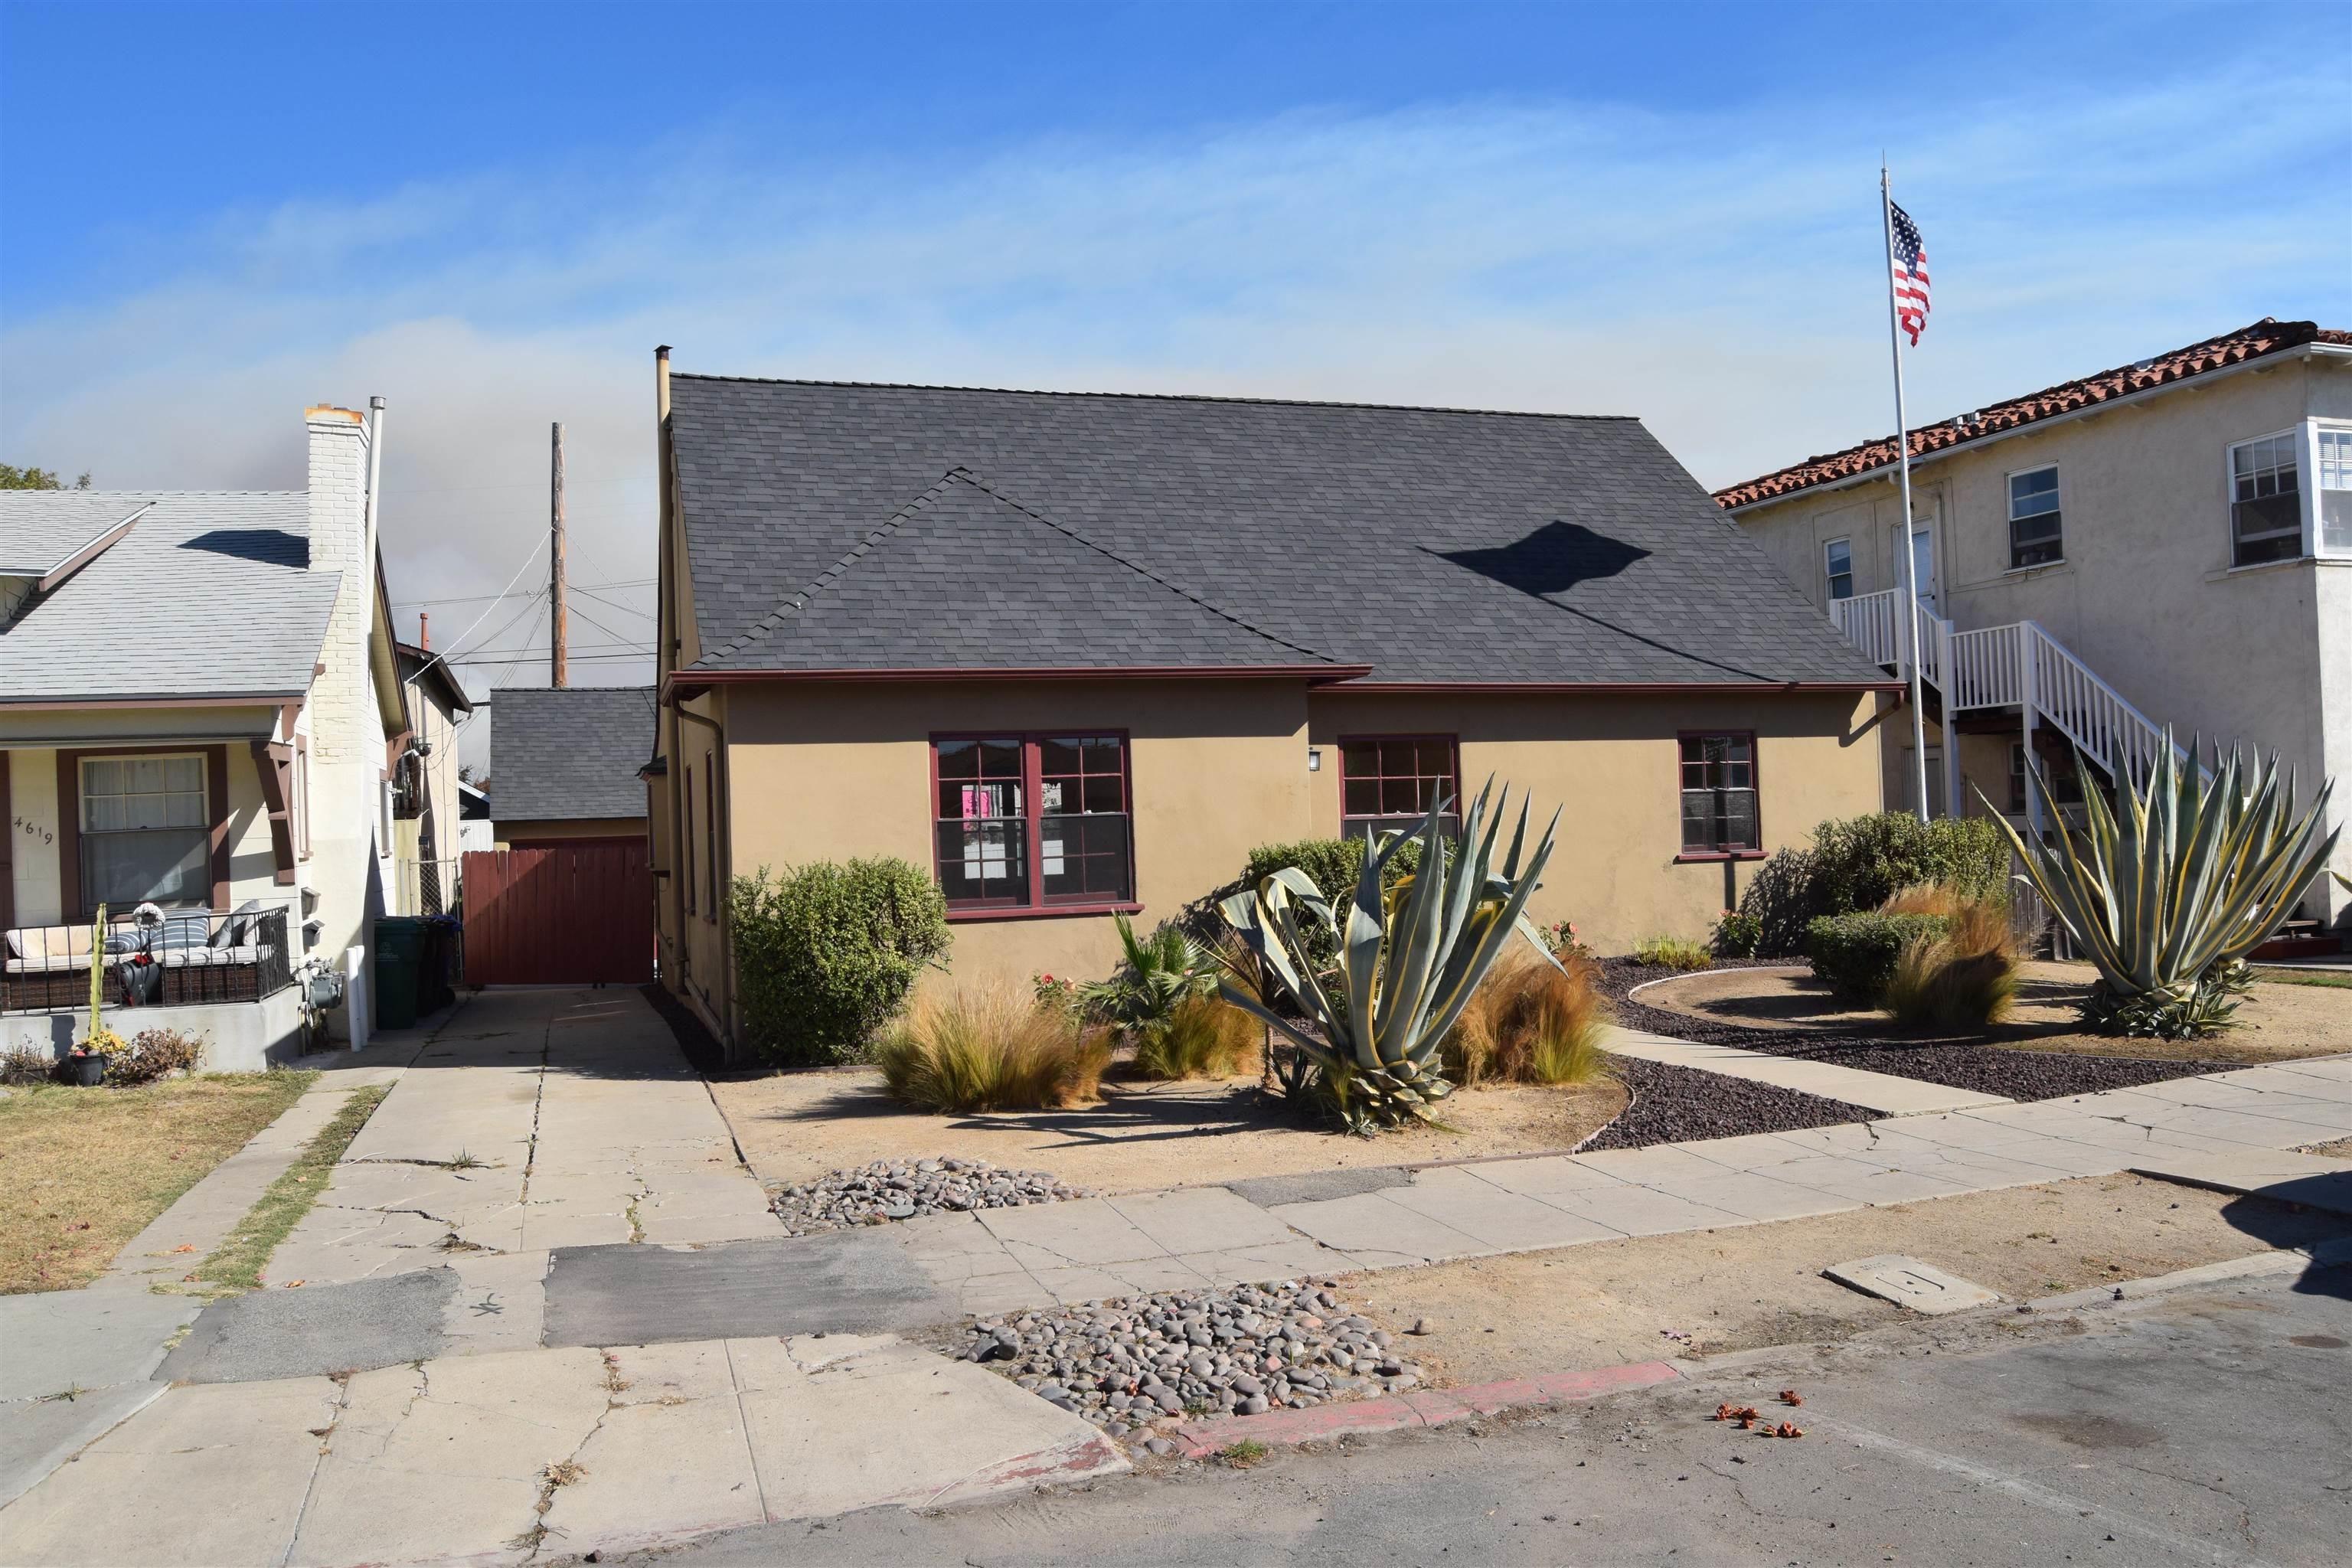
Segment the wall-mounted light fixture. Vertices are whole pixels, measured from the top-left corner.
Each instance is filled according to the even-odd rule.
[[[1320,772],[1322,754],[1319,748],[1310,747],[1307,752],[1307,768],[1310,773]]]

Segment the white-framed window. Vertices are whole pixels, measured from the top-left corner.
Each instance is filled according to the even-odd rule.
[[[2011,570],[2016,570],[2054,563],[2063,559],[2058,475],[2055,464],[2008,475],[2008,509]]]
[[[1853,593],[1853,580],[1851,539],[1841,538],[1829,541],[1824,544],[1824,571],[1829,600],[1834,601],[1851,598]]]
[[[2229,448],[2230,479],[2231,565],[2238,567],[2296,559],[2304,553],[2300,450],[2300,431],[2290,430],[2235,444]]]
[[[2352,426],[2320,426],[2315,431],[2318,554],[2352,558]]]
[[[80,867],[84,908],[93,909],[101,902],[120,910],[142,902],[204,907],[211,900],[210,838],[205,759],[201,752],[147,756],[83,758],[79,762]]]

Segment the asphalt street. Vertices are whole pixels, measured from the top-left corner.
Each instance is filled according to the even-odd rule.
[[[744,1530],[624,1561],[646,1564],[1092,1564],[1104,1563],[1325,1565],[1491,1563],[2336,1564],[2352,1524],[2352,1268],[2206,1289],[2062,1317],[1997,1313],[1956,1325],[1908,1324],[1837,1346],[1773,1352],[1675,1384],[1554,1414],[1269,1455],[1255,1467],[1171,1467],[1005,1503],[920,1515],[896,1509]],[[1802,1438],[1763,1437],[1707,1418],[1727,1399],[1801,1424]],[[1778,1405],[1773,1394],[1792,1384],[1805,1396],[1801,1409]]]

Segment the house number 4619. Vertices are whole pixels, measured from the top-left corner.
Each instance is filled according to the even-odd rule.
[[[20,815],[14,818],[14,827],[28,837],[35,838],[44,846],[53,845],[55,839],[54,831]]]

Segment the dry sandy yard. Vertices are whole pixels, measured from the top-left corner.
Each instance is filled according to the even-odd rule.
[[[1350,1295],[1395,1332],[1433,1318],[1437,1331],[1402,1340],[1443,1381],[1461,1384],[1674,1356],[1826,1340],[1897,1320],[1901,1310],[1822,1279],[1820,1270],[1837,1262],[1888,1252],[1907,1253],[2020,1300],[2352,1235],[2352,1217],[2119,1174],[1769,1224],[1641,1238],[1352,1277]]]
[[[2008,1022],[1979,1034],[1953,1037],[2011,1049],[2067,1052],[2146,1059],[2263,1061],[2352,1051],[2352,998],[2341,990],[2290,984],[2259,984],[2236,1014],[2236,1026],[2213,1037],[2179,1041],[2126,1039],[2079,1031],[2074,1005],[2095,974],[2089,965],[2035,961],[2022,965],[2019,1002]],[[1681,977],[1641,990],[1637,1001],[1661,1010],[1741,1027],[1842,1035],[1874,1033],[1906,1039],[1924,1037],[1899,1030],[1875,1010],[1853,1007],[1801,967],[1719,969]]]
[[[1316,1171],[1570,1150],[1622,1110],[1624,1091],[1613,1083],[1564,1089],[1511,1086],[1459,1091],[1445,1102],[1444,1117],[1454,1131],[1416,1130],[1361,1140],[1307,1123],[1258,1092],[1255,1077],[1170,1083],[1106,1080],[1101,1104],[1064,1110],[942,1115],[916,1110],[889,1098],[875,1070],[845,1068],[716,1080],[712,1090],[755,1174],[773,1187],[885,1158],[952,1156],[1047,1172],[1074,1184],[1109,1194]]]

